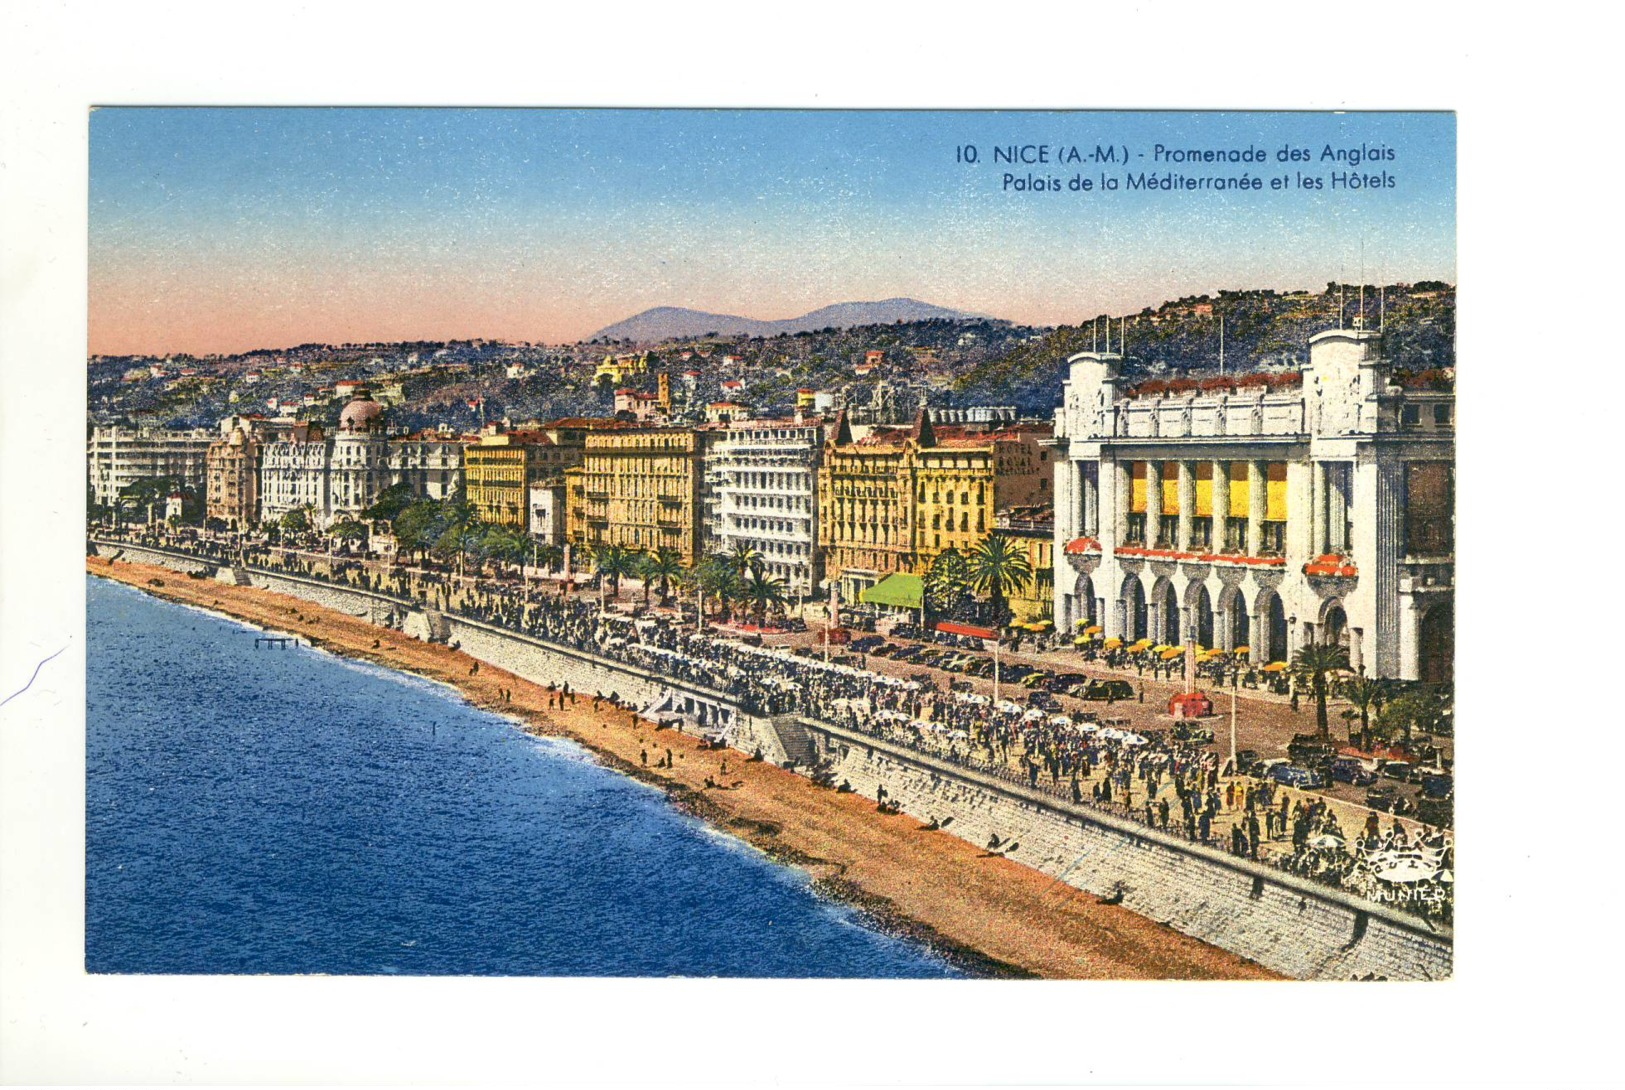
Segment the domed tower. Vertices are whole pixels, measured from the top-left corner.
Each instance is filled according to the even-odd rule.
[[[373,400],[367,388],[358,388],[341,412],[332,454],[330,489],[330,512],[335,521],[359,517],[362,511],[376,502],[378,496],[389,484],[388,447],[385,431],[385,410],[381,404]]]

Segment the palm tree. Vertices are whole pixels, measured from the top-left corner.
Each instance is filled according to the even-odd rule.
[[[738,599],[742,596],[743,581],[740,574],[734,567],[730,560],[724,559],[711,568],[711,593],[718,598],[725,620],[732,620],[731,602]]]
[[[481,547],[483,554],[500,563],[510,564],[520,569],[530,554],[531,545],[527,536],[515,528],[507,526],[496,526],[487,528],[482,538]]]
[[[1331,675],[1349,668],[1348,649],[1339,644],[1307,644],[1298,650],[1293,660],[1293,670],[1310,690],[1316,702],[1316,718],[1318,734],[1324,740],[1330,735],[1327,707]]]
[[[1386,687],[1381,680],[1360,675],[1347,680],[1342,687],[1342,693],[1353,705],[1359,714],[1362,734],[1368,734],[1370,727],[1370,718],[1373,710],[1379,710],[1386,696]]]
[[[736,542],[730,552],[726,554],[726,558],[738,576],[743,579],[748,571],[761,562],[760,554],[757,550],[743,542]]]
[[[685,570],[682,563],[681,554],[677,549],[664,545],[650,555],[652,563],[651,570],[654,577],[659,580],[662,606],[670,605],[671,595],[671,587],[674,580],[680,577]]]
[[[611,596],[618,598],[621,578],[632,573],[633,555],[630,551],[619,545],[599,542],[593,549],[593,562],[601,580],[606,579],[610,581]]]
[[[651,592],[655,580],[659,577],[658,562],[654,554],[647,552],[642,552],[634,555],[632,562],[632,572],[642,583],[644,608],[649,608]]]
[[[772,606],[782,609],[785,603],[785,583],[781,579],[767,574],[760,564],[753,566],[744,579],[741,589],[743,597],[752,604],[755,613],[757,628],[764,627],[767,609]]]
[[[1003,534],[994,533],[987,536],[973,548],[968,559],[968,584],[975,593],[988,595],[995,624],[1002,625],[1006,618],[1005,598],[1019,592],[1032,582],[1034,574],[1029,555]]]

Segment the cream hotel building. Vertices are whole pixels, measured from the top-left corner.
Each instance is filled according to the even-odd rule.
[[[1140,397],[1123,388],[1121,355],[1090,352],[1072,356],[1057,418],[1055,622],[1064,631],[1089,622],[1103,625],[1104,637],[1233,649],[1245,646],[1256,663],[1286,660],[1306,642],[1337,642],[1348,646],[1352,666],[1372,676],[1443,682],[1451,677],[1453,652],[1453,533],[1454,393],[1404,389],[1394,383],[1392,368],[1378,353],[1378,332],[1334,329],[1312,337],[1300,385],[1249,386]]]

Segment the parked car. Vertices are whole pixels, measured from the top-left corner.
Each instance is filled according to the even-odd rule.
[[[1273,770],[1278,767],[1289,766],[1291,762],[1285,758],[1266,758],[1257,761],[1252,770],[1252,774],[1261,779],[1273,779]]]
[[[1214,734],[1211,728],[1204,726],[1187,722],[1178,722],[1172,727],[1171,734],[1175,740],[1201,744],[1213,743]]]
[[[1328,768],[1329,774],[1334,781],[1345,782],[1358,787],[1366,787],[1378,782],[1379,777],[1360,760],[1352,757],[1337,757],[1330,761]]]
[[[1453,798],[1453,776],[1424,769],[1430,774],[1422,776],[1419,782],[1421,786],[1420,795],[1423,800],[1448,800]]]
[[[1336,748],[1317,734],[1296,734],[1288,746],[1288,753],[1294,760],[1306,765],[1318,765],[1331,761],[1336,755]]]
[[[1244,775],[1253,775],[1259,763],[1259,754],[1254,749],[1242,749],[1236,755],[1236,773]]]
[[[1365,798],[1365,804],[1373,810],[1400,815],[1408,814],[1414,808],[1409,800],[1394,787],[1384,785],[1368,789]]]
[[[1422,798],[1417,805],[1417,818],[1429,825],[1448,829],[1453,823],[1453,800],[1449,798],[1436,799]]]
[[[1380,774],[1385,778],[1401,782],[1406,782],[1412,767],[1409,762],[1397,760],[1384,761]]]
[[[1325,787],[1327,780],[1325,774],[1318,769],[1312,769],[1292,764],[1278,764],[1269,770],[1270,779],[1285,786],[1303,788],[1312,788]]]
[[[1406,773],[1406,782],[1420,784],[1430,777],[1444,777],[1449,775],[1444,769],[1434,766],[1415,765]]]
[[[1136,693],[1132,684],[1122,679],[1093,679],[1081,695],[1082,699],[1104,701],[1109,699],[1120,700],[1133,700]]]
[[[1028,699],[1029,705],[1050,712],[1060,712],[1060,705],[1054,696],[1046,692],[1040,690],[1032,692]]]

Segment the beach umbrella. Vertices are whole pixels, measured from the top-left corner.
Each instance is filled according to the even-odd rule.
[[[1251,647],[1244,645],[1233,648],[1233,653],[1239,655],[1246,655],[1251,653]]]
[[[1114,637],[1106,639],[1103,643],[1103,648],[1109,650],[1116,649],[1123,646],[1123,641],[1119,638]]]
[[[1170,661],[1180,657],[1183,652],[1177,648],[1165,648],[1160,654],[1161,659],[1165,661]]]
[[[1101,625],[1090,625],[1082,630],[1085,635],[1099,635],[1104,631]]]
[[[1281,672],[1287,670],[1287,663],[1280,661],[1270,663],[1263,667],[1264,672]]]

